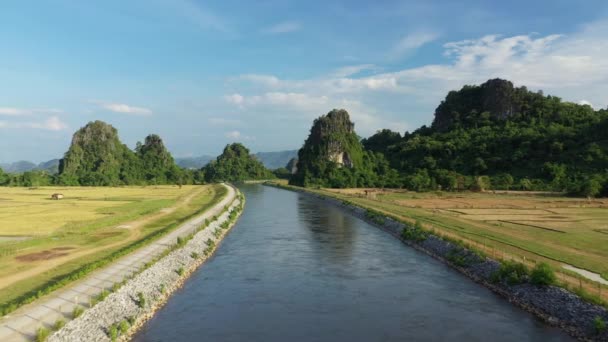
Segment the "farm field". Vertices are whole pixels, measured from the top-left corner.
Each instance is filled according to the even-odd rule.
[[[550,263],[557,272],[558,278],[574,289],[582,287],[590,293],[608,300],[608,289],[582,276],[584,270],[596,273],[595,280],[608,285],[608,199],[587,199],[566,197],[554,194],[532,193],[456,193],[438,192],[420,193],[397,190],[363,189],[306,189],[310,191],[325,194],[382,212],[407,222],[420,221],[425,229],[450,238],[461,240],[493,258],[515,260],[530,265],[542,261]]]
[[[97,187],[0,188],[0,304],[9,302],[85,265],[108,256],[159,231],[168,231],[182,221],[210,207],[223,197],[227,191],[220,185],[193,186]],[[51,200],[52,193],[63,193],[64,199]]]

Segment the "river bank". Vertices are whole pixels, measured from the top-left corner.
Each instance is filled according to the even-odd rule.
[[[320,199],[345,210],[357,217],[371,224],[384,230],[414,248],[437,259],[450,266],[471,279],[505,298],[517,306],[535,315],[550,325],[559,327],[572,336],[581,340],[587,340],[608,341],[608,331],[598,333],[595,321],[599,316],[604,322],[608,321],[608,313],[605,308],[585,301],[579,297],[557,286],[548,286],[538,287],[527,282],[517,285],[509,285],[504,282],[492,282],[492,275],[499,269],[501,264],[497,261],[478,254],[461,245],[430,234],[425,239],[418,242],[403,239],[402,234],[404,230],[414,230],[412,226],[398,221],[392,218],[375,213],[371,215],[367,209],[330,197],[321,194],[309,192],[304,189],[274,184],[267,184],[273,186],[303,193]]]
[[[244,198],[239,192],[230,205],[226,206],[223,212],[202,225],[198,231],[189,237],[178,239],[173,250],[140,273],[136,275],[115,291],[109,294],[98,303],[67,324],[49,337],[48,341],[126,341],[154,314],[197,268],[207,260],[212,254],[225,235],[235,223],[242,211],[244,203]]]

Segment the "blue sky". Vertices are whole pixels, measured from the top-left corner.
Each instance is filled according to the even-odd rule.
[[[447,91],[495,77],[510,78],[514,83],[545,91],[573,102],[586,102],[599,109],[608,106],[608,3],[604,1],[316,1],[249,1],[149,0],[144,1],[10,0],[0,4],[0,163],[26,159],[37,162],[61,156],[68,147],[73,132],[95,118],[116,126],[123,142],[132,147],[150,133],[160,134],[175,157],[218,154],[226,143],[241,141],[256,152],[299,148],[307,135],[313,119],[337,107],[348,109],[361,136],[368,136],[380,128],[408,131],[431,122],[434,110]]]

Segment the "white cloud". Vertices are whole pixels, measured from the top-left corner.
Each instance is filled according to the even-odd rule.
[[[300,30],[302,26],[299,22],[291,21],[285,21],[263,29],[261,33],[270,34],[281,34],[293,32]]]
[[[466,84],[480,84],[489,79],[498,77],[512,80],[517,86],[525,85],[534,90],[542,89],[545,93],[561,97],[565,100],[593,104],[598,108],[605,108],[608,104],[608,59],[604,56],[608,48],[608,21],[586,25],[581,31],[567,36],[556,34],[541,36],[537,34],[510,36],[486,35],[479,38],[448,43],[444,45],[445,62],[368,75],[360,75],[363,70],[379,70],[369,64],[346,66],[324,76],[299,79],[283,79],[273,75],[248,74],[233,78],[232,88],[239,89],[231,103],[239,106],[244,114],[253,113],[268,120],[310,120],[335,108],[344,108],[348,110],[357,125],[357,132],[363,134],[387,127],[403,131],[411,122],[417,126],[430,123],[435,108],[450,90],[459,89]],[[413,48],[435,37],[428,35],[421,38],[402,41],[401,48]]]
[[[333,77],[340,78],[356,75],[364,71],[369,70],[375,70],[378,68],[373,64],[361,64],[359,65],[355,65],[342,67],[334,71],[332,74]]]
[[[242,107],[244,100],[245,100],[243,96],[237,93],[233,94],[224,96],[224,100],[228,102],[236,105],[240,107]]]
[[[426,44],[431,42],[435,40],[439,37],[439,34],[432,32],[417,32],[405,36],[398,41],[393,47],[389,55],[390,58],[395,59],[402,57],[407,54],[421,47]]]
[[[244,135],[239,131],[238,130],[234,130],[225,133],[225,137],[234,141],[236,141],[255,140],[255,137]]]
[[[151,115],[152,111],[148,108],[132,106],[127,104],[106,102],[98,101],[95,100],[90,102],[97,104],[100,107],[104,109],[112,112],[119,113],[134,115],[144,116]]]
[[[63,111],[58,109],[50,108],[39,108],[29,109],[25,108],[5,107],[0,107],[0,115],[9,116],[21,116],[34,114],[39,113],[63,113]]]
[[[55,116],[53,116],[43,121],[37,122],[12,122],[0,121],[0,128],[13,128],[17,129],[22,128],[38,129],[54,131],[59,131],[67,129],[68,125]]]
[[[67,124],[61,121],[58,117],[54,116],[53,116],[42,122],[38,122],[26,123],[23,126],[37,129],[41,129],[55,131],[60,131],[68,128]]]

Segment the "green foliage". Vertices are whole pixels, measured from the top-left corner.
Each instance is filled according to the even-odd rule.
[[[50,331],[47,329],[43,327],[41,327],[36,330],[35,341],[37,342],[41,342],[46,341],[50,334]]]
[[[195,252],[192,252],[190,256],[191,256],[192,259],[197,259],[201,256],[197,253]]]
[[[125,334],[128,332],[130,325],[130,323],[126,320],[122,320],[119,324],[119,330],[121,334]]]
[[[381,226],[384,225],[386,220],[385,219],[384,215],[375,211],[368,209],[365,214],[368,219],[369,219],[376,224]]]
[[[53,329],[56,331],[60,329],[64,326],[65,326],[65,320],[61,319],[57,319],[59,320],[56,320],[53,326]]]
[[[424,126],[411,133],[406,132],[399,140],[398,134],[384,130],[365,140],[364,144],[368,149],[383,153],[392,167],[402,174],[400,185],[416,191],[431,190],[441,187],[442,190],[491,189],[545,190],[566,191],[572,194],[591,197],[608,195],[608,142],[605,138],[605,133],[608,129],[608,110],[594,110],[589,106],[563,102],[559,98],[529,91],[524,87],[514,88],[510,81],[491,80],[479,86],[465,86],[459,91],[451,91],[437,109],[432,127]]]
[[[70,147],[59,164],[59,175],[52,183],[67,185],[94,185],[107,186],[149,184],[184,184],[194,182],[196,177],[193,171],[181,170],[175,163],[173,158],[165,147],[161,138],[157,135],[148,135],[143,144],[138,142],[134,152],[119,141],[117,130],[113,127],[101,121],[94,121],[79,129],[73,136]],[[23,181],[26,185],[28,180]]]
[[[401,235],[403,239],[411,241],[418,243],[425,241],[428,237],[428,233],[424,231],[424,230],[420,221],[416,221],[415,225],[412,227],[404,227],[404,228]]]
[[[117,337],[118,339],[119,332],[118,328],[116,324],[113,324],[109,327],[108,332],[108,337],[109,337],[111,341],[116,341]]]
[[[176,272],[179,276],[182,276],[184,273],[185,272],[184,267],[181,267],[177,269]]]
[[[249,150],[240,143],[233,143],[225,147],[222,154],[215,160],[205,166],[202,170],[207,182],[218,182],[223,181],[236,182],[248,180],[270,179],[275,178],[274,174],[265,168],[263,164],[250,154]]]
[[[382,153],[371,151],[365,151],[354,130],[354,125],[350,120],[349,114],[344,110],[338,110],[334,109],[326,115],[322,116],[315,120],[309,134],[303,146],[299,151],[296,172],[290,179],[290,184],[309,187],[332,187],[336,188],[359,187],[396,187],[399,182],[399,174],[392,169]]]
[[[469,261],[468,261],[463,248],[459,247],[454,247],[456,248],[452,248],[447,254],[445,258],[453,264],[460,267],[466,267],[470,265]]]
[[[138,292],[137,295],[137,304],[139,308],[145,308],[146,303],[146,299],[143,293],[142,292]]]
[[[75,306],[72,312],[72,318],[75,319],[79,317],[84,311],[84,309],[80,306]]]
[[[534,267],[530,275],[530,279],[531,283],[536,285],[541,286],[553,285],[556,281],[556,277],[552,268],[547,263],[541,262]]]
[[[595,331],[598,335],[603,333],[606,329],[606,323],[600,316],[596,316],[593,321],[593,326]]]
[[[516,285],[525,282],[528,277],[529,273],[528,269],[524,264],[513,261],[505,261],[501,264],[500,268],[491,275],[491,280],[494,282],[505,282],[509,285]]]

